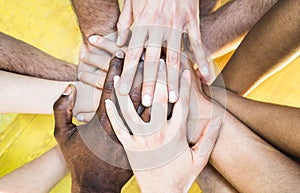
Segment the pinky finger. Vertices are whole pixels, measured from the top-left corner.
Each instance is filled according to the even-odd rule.
[[[124,147],[125,148],[129,142],[131,138],[131,136],[129,132],[123,122],[117,110],[115,105],[110,99],[106,99],[105,101],[105,105],[107,114],[112,126],[115,133],[117,137]]]

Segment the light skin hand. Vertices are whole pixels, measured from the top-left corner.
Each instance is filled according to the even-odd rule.
[[[142,104],[147,107],[151,106],[153,97],[155,84],[161,51],[162,44],[166,42],[167,51],[166,55],[167,71],[167,77],[169,97],[169,102],[173,103],[177,101],[178,97],[178,89],[180,61],[181,37],[183,31],[187,32],[192,40],[191,46],[194,52],[198,53],[195,58],[200,70],[202,74],[207,80],[211,78],[210,67],[207,61],[201,41],[201,36],[199,28],[199,0],[194,0],[190,1],[176,0],[169,1],[165,0],[161,1],[133,0],[126,0],[117,25],[118,33],[117,46],[123,46],[128,39],[129,28],[134,21],[134,26],[125,59],[124,70],[121,77],[120,84],[118,89],[121,94],[126,95],[130,91],[137,65],[145,45],[146,49],[145,57],[144,78],[142,93]]]
[[[187,120],[189,110],[188,106],[189,102],[189,95],[191,83],[190,71],[186,70],[181,74],[179,97],[178,101],[174,104],[174,108],[172,118],[167,120],[168,97],[167,86],[165,85],[166,79],[165,63],[160,62],[160,64],[151,113],[151,120],[147,123],[143,121],[136,112],[128,95],[122,95],[116,90],[117,97],[123,117],[133,134],[134,135],[130,135],[119,114],[114,103],[110,100],[106,100],[106,107],[107,113],[117,137],[123,145],[135,176],[142,192],[187,192],[195,179],[205,166],[208,160],[216,140],[222,123],[221,119],[217,119],[209,123],[204,129],[196,144],[190,149],[186,138]],[[119,83],[119,77],[115,77],[114,81],[115,89]],[[167,155],[164,159],[162,155]]]

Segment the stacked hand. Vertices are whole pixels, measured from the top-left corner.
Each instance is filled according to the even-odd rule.
[[[119,18],[118,25],[118,37],[117,42],[118,46],[124,46],[128,40],[129,28],[134,21],[133,31],[126,54],[124,68],[118,87],[120,94],[125,95],[129,93],[133,82],[137,64],[145,47],[146,49],[145,56],[143,89],[142,90],[142,102],[144,106],[149,107],[152,103],[160,56],[161,54],[161,45],[166,43],[167,50],[166,55],[168,91],[169,102],[174,103],[178,100],[178,86],[180,70],[180,59],[182,38],[182,33],[185,32],[189,35],[190,44],[194,54],[196,62],[199,66],[202,77],[209,83],[213,80],[214,74],[213,65],[210,65],[207,59],[207,54],[202,45],[199,24],[199,0],[186,1],[182,0],[164,0],[158,1],[136,0],[125,0],[123,9]]]
[[[151,108],[151,118],[149,122],[144,122],[137,114],[129,96],[127,95],[121,95],[117,90],[116,93],[122,116],[127,126],[124,123],[114,103],[110,100],[106,100],[106,109],[114,130],[118,138],[123,145],[138,183],[143,192],[187,192],[195,179],[207,163],[208,159],[218,135],[222,120],[218,118],[206,125],[203,130],[195,145],[190,148],[187,141],[187,131],[189,111],[191,80],[190,72],[185,69],[181,75],[180,82],[179,99],[174,105],[172,117],[167,121],[168,111],[168,92],[166,84],[166,71],[165,64],[161,59],[154,95],[153,104]],[[120,84],[118,75],[114,79],[114,84],[115,88]],[[133,135],[128,132],[128,126]]]
[[[72,177],[72,192],[120,192],[121,188],[128,180],[133,173],[129,170],[123,169],[118,167],[129,168],[128,162],[124,151],[122,147],[115,136],[105,111],[104,102],[107,99],[114,100],[113,83],[113,77],[120,74],[122,70],[123,60],[115,57],[111,62],[109,71],[103,89],[99,107],[96,112],[96,114],[90,122],[81,126],[77,126],[72,123],[72,111],[75,103],[76,91],[74,86],[70,86],[66,89],[65,94],[60,97],[54,105],[55,121],[55,137],[63,153]],[[133,97],[134,104],[136,105],[140,103],[139,98]],[[138,96],[140,94],[140,90],[136,88],[134,95]]]

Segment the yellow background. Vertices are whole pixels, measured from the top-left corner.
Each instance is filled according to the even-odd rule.
[[[81,35],[77,23],[75,15],[68,0],[0,0],[0,31],[1,31],[24,41],[56,57],[73,63],[77,63],[79,48],[81,41]],[[56,145],[53,135],[53,115],[34,115],[10,114],[8,115],[0,115],[0,177],[6,174],[39,156],[51,148]],[[248,95],[248,97],[259,100],[300,107],[300,59],[298,59],[260,85]],[[62,193],[69,192],[70,188],[70,175],[68,175],[51,191],[54,193]],[[137,185],[132,178],[123,189],[124,192],[138,192]],[[215,60],[219,66],[223,66],[228,60],[230,55]],[[197,185],[194,184],[190,192],[201,192]]]

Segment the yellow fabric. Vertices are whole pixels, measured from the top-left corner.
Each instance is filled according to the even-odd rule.
[[[68,0],[0,0],[0,31],[8,34],[24,41],[58,58],[71,62],[76,63],[78,56],[79,48],[81,41],[81,36],[74,13]],[[33,115],[10,114],[6,115],[0,115],[0,177],[8,173],[39,156],[57,144],[53,137],[53,128],[54,120],[52,115]],[[300,79],[299,75],[300,67],[300,58],[286,68],[273,76],[266,81],[251,93],[249,97],[264,101],[268,101],[300,107],[300,89]],[[62,193],[69,192],[70,188],[70,176],[68,175],[50,192],[55,193]],[[138,192],[138,187],[133,177],[123,188],[123,192]],[[230,55],[228,55],[217,60],[217,64],[221,67],[226,63]],[[201,192],[198,186],[194,184],[190,192]]]

